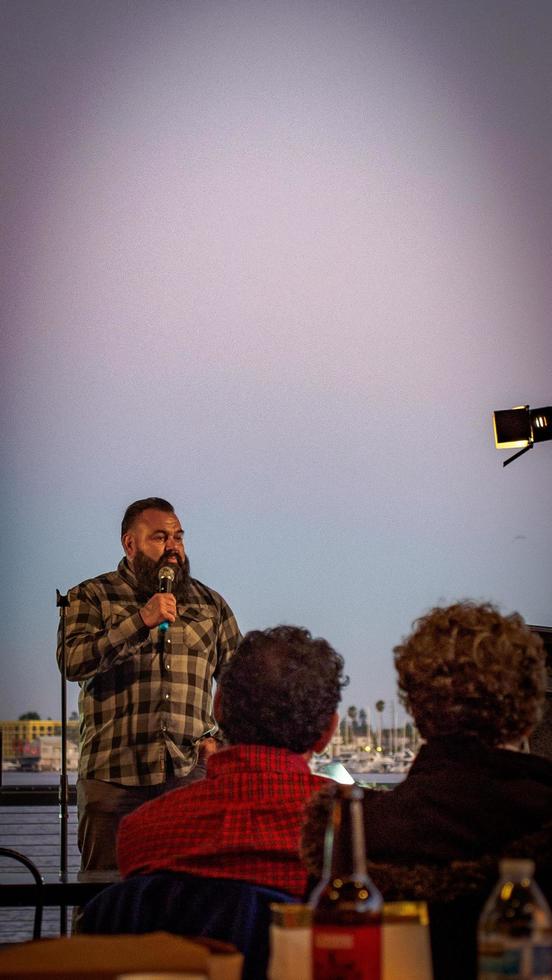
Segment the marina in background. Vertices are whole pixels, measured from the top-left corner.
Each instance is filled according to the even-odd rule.
[[[384,726],[385,701],[376,701],[374,723],[369,709],[350,706],[340,721],[337,731],[324,752],[312,759],[312,770],[326,774],[328,765],[335,770],[338,762],[351,774],[406,774],[419,746],[419,736],[413,724],[405,718],[399,720],[394,701],[390,703],[391,725]],[[2,772],[59,772],[61,765],[61,722],[51,719],[43,720],[33,713],[13,721],[0,721],[0,757]],[[78,764],[78,719],[74,714],[67,723],[67,771],[76,771]]]

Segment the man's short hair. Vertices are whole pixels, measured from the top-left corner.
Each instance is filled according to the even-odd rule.
[[[150,497],[133,502],[128,506],[123,517],[121,528],[121,539],[127,531],[128,531],[139,516],[147,509],[154,509],[166,512],[174,513],[174,507],[167,500],[157,497]]]
[[[297,753],[309,751],[326,730],[339,703],[341,689],[349,680],[343,676],[344,660],[325,639],[312,637],[308,630],[293,626],[284,625],[262,631],[252,631],[246,634],[236,652],[224,668],[219,683],[222,732],[231,744],[257,744],[286,748]]]
[[[519,741],[528,735],[539,719],[544,699],[546,679],[544,650],[540,637],[530,631],[519,613],[503,616],[491,603],[479,604],[466,601],[443,608],[435,608],[415,622],[413,632],[399,645],[394,648],[395,662],[402,699],[424,738],[453,735],[473,735],[490,747]]]

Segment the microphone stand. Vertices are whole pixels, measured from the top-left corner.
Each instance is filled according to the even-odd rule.
[[[62,882],[66,880],[68,865],[68,787],[67,764],[67,703],[66,680],[66,639],[65,635],[66,619],[66,609],[69,605],[68,595],[63,595],[56,588],[56,605],[60,610],[60,646],[61,656],[60,660],[61,684],[61,764],[59,790],[60,847],[60,860],[59,877]],[[60,905],[60,936],[67,936],[67,905]]]

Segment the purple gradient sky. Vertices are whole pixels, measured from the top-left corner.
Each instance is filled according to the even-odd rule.
[[[2,2],[4,187],[3,288],[5,446],[1,718],[11,718],[28,709],[59,717],[59,679],[55,662],[55,590],[114,567],[120,557],[119,522],[127,502],[154,493],[172,500],[185,526],[193,573],[225,594],[244,629],[295,621],[328,638],[345,656],[351,680],[344,702],[369,705],[396,697],[391,650],[418,614],[439,601],[471,596],[521,611],[531,623],[552,625],[551,445],[543,445],[504,471],[492,440],[491,411],[517,404],[546,405],[552,400],[550,229],[552,225],[552,5],[536,0],[419,1],[200,0],[132,3],[64,0]],[[77,686],[70,685],[70,709],[76,705]]]

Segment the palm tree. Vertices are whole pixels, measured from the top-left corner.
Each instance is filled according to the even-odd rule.
[[[352,705],[347,709],[347,715],[351,723],[350,727],[353,737],[356,733],[356,721],[358,712],[356,706]]]
[[[366,739],[369,746],[370,752],[374,747],[375,735],[373,730],[371,721],[372,713],[370,707],[366,707],[368,708],[364,709],[366,718]]]
[[[382,744],[382,720],[383,712],[385,708],[385,702],[382,700],[378,700],[375,704],[375,708],[379,715],[379,725],[378,746],[381,750]]]

